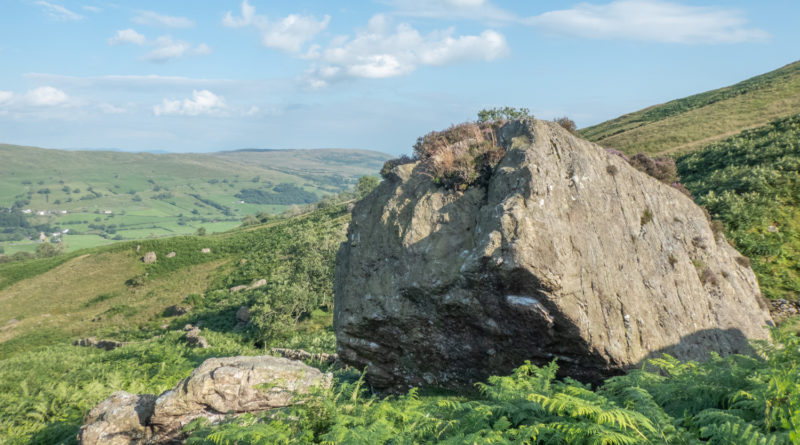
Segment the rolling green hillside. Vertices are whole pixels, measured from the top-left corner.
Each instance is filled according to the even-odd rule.
[[[736,134],[745,129],[762,126],[775,119],[800,112],[800,62],[795,62],[781,68],[730,86],[653,106],[580,130],[582,136],[605,147],[617,149],[629,154],[641,152],[657,154],[689,151]]]
[[[314,352],[335,352],[331,313],[334,256],[350,217],[343,204],[334,204],[308,214],[205,237],[188,236],[143,241],[138,255],[134,243],[120,243],[69,254],[59,262],[47,258],[0,265],[0,277],[11,277],[0,293],[0,444],[76,444],[76,434],[88,410],[115,391],[156,394],[173,386],[208,357],[263,354],[268,346],[301,348]],[[229,419],[215,426],[197,420],[188,426],[188,444],[399,444],[403,443],[682,444],[719,443],[790,444],[800,439],[800,337],[785,332],[777,339],[780,347],[763,345],[760,352],[770,360],[743,356],[713,357],[708,363],[680,363],[668,357],[651,361],[652,370],[638,369],[593,388],[570,379],[556,380],[557,362],[541,368],[526,363],[509,376],[498,376],[461,393],[410,390],[409,394],[385,399],[370,392],[357,369],[333,369],[319,361],[308,363],[334,373],[334,388],[311,395],[302,405]],[[70,340],[88,335],[127,342],[112,351],[70,345]],[[183,339],[183,324],[200,326],[210,348],[190,348]],[[251,324],[238,325],[234,314],[241,305],[250,306]],[[192,309],[185,315],[171,316],[163,312],[167,305],[178,302]],[[229,287],[264,278],[266,286],[232,293]],[[158,261],[145,265],[137,260],[147,249],[158,253]]]
[[[725,224],[727,237],[741,253],[750,257],[762,291],[769,298],[800,299],[800,114],[774,121],[768,125],[750,130],[677,158],[678,172],[684,184],[693,194],[697,203],[706,207],[713,216]]]
[[[209,232],[219,232],[235,227],[245,215],[262,212],[278,213],[291,206],[310,203],[352,187],[360,176],[377,173],[388,155],[362,150],[249,150],[203,154],[159,154],[100,151],[68,151],[6,145],[0,145],[0,207],[15,208],[16,212],[25,211],[30,226],[40,226],[41,230],[30,229],[13,233],[6,230],[0,235],[0,246],[6,255],[21,251],[33,252],[38,244],[30,239],[43,230],[51,240],[63,240],[69,251],[119,240],[190,234],[203,227]],[[53,232],[63,232],[54,238]]]

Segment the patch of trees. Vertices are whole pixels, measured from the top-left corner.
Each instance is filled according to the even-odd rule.
[[[218,210],[227,216],[233,216],[230,208],[226,206],[220,204],[208,199],[204,198],[197,194],[188,194],[192,197],[201,202]]]
[[[259,189],[243,189],[234,196],[248,203],[258,204],[275,205],[310,204],[320,199],[316,194],[307,191],[293,184],[280,184],[272,188],[272,191],[268,191]]]

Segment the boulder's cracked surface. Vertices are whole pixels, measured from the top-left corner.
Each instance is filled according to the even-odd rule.
[[[771,319],[752,271],[735,261],[740,255],[722,237],[713,232],[701,208],[680,192],[640,172],[595,144],[574,137],[556,124],[543,121],[515,121],[498,130],[498,140],[508,151],[484,186],[473,186],[462,192],[447,191],[436,185],[420,164],[399,165],[377,189],[355,206],[347,238],[337,257],[334,322],[340,359],[359,368],[368,367],[368,379],[375,388],[403,391],[412,386],[462,386],[495,374],[504,374],[528,360],[541,365],[558,358],[562,373],[585,380],[595,380],[619,373],[662,351],[683,359],[704,359],[710,350],[724,354],[749,352],[748,339],[768,339]]]

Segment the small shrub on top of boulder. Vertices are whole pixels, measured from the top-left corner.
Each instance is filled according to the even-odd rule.
[[[464,190],[481,179],[489,177],[493,168],[505,155],[505,149],[496,144],[497,138],[495,132],[496,128],[494,123],[475,123],[469,122],[453,126],[443,131],[434,131],[419,138],[414,146],[414,154],[434,179],[435,182],[450,190]]]

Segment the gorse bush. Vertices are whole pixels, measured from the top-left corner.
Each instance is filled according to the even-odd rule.
[[[448,130],[431,132],[418,139],[413,148],[415,157],[433,177],[434,181],[451,190],[463,190],[481,179],[487,179],[491,174],[492,169],[505,155],[505,149],[497,145],[496,124],[492,123],[486,123],[478,124],[470,122],[452,126]]]

